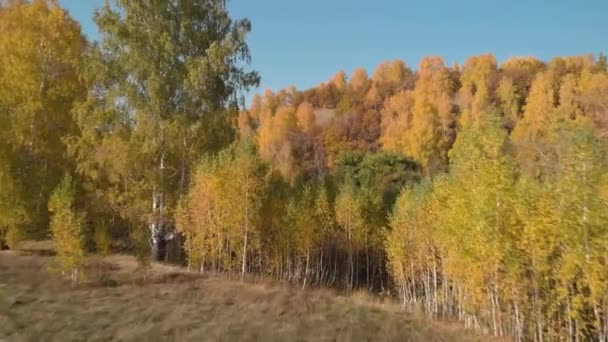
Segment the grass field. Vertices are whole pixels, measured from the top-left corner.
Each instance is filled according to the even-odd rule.
[[[135,260],[130,256],[112,255],[101,261],[97,258],[90,258],[87,281],[77,286],[71,286],[52,271],[52,251],[44,247],[33,245],[22,251],[0,251],[0,341],[61,341],[84,340],[98,341],[119,340],[155,341],[160,340],[203,341],[484,341],[489,340],[463,331],[457,323],[432,322],[404,314],[396,304],[382,303],[363,294],[343,296],[328,290],[304,290],[259,283],[244,283],[223,279],[202,277],[172,266],[153,264],[145,282],[141,281]]]

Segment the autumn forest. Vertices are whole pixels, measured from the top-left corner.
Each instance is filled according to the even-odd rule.
[[[461,320],[466,326],[488,334],[522,340],[608,341],[608,61],[605,54],[559,57],[546,61],[530,57],[516,57],[500,62],[491,54],[470,57],[462,64],[449,65],[439,56],[426,57],[414,66],[397,59],[379,64],[372,72],[359,67],[350,74],[340,71],[315,88],[270,90],[254,95],[246,107],[243,94],[259,85],[261,75],[249,68],[251,58],[246,39],[252,23],[230,18],[224,1],[143,2],[115,0],[98,9],[93,17],[100,33],[99,41],[86,41],[79,24],[52,0],[12,1],[0,5],[0,247],[15,248],[23,240],[52,238],[57,246],[57,262],[71,281],[78,282],[84,255],[119,251],[136,255],[143,270],[152,260],[181,264],[195,272],[220,274],[245,280],[255,274],[299,287],[333,287],[344,291],[363,290],[400,301],[405,311],[422,310],[432,318]]]

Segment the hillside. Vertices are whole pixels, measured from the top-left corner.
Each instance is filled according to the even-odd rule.
[[[354,53],[344,59],[343,69],[311,89],[266,89],[245,105],[245,94],[264,85],[300,83],[295,75],[305,67],[289,57],[280,83],[269,82],[254,66],[247,39],[253,24],[246,18],[233,18],[225,0],[185,1],[108,1],[94,12],[97,39],[85,34],[80,23],[58,0],[0,1],[0,248],[19,249],[22,241],[52,238],[56,247],[55,268],[77,287],[70,290],[47,274],[48,257],[2,254],[1,280],[7,279],[4,329],[27,339],[73,333],[99,339],[156,336],[226,338],[328,339],[373,338],[432,339],[440,335],[426,333],[436,327],[423,324],[393,308],[327,294],[261,287],[201,278],[161,265],[139,287],[134,265],[162,261],[210,274],[230,274],[232,279],[262,279],[299,288],[329,288],[337,292],[394,297],[409,311],[427,317],[457,320],[476,333],[522,340],[608,341],[608,58],[604,53],[558,56],[548,59],[505,55],[520,48],[499,49],[450,63],[454,56],[421,56],[438,48],[418,52],[421,61],[395,59],[383,62],[373,69],[353,68]],[[97,279],[102,265],[90,266],[91,256],[118,252],[132,257],[110,257],[106,279]],[[282,43],[272,39],[267,48],[286,50]],[[279,16],[269,14],[267,24],[275,23]],[[324,59],[317,48],[308,52]]]
[[[480,339],[463,332],[456,324],[423,321],[404,314],[397,305],[376,302],[362,295],[347,297],[323,290],[299,290],[258,283],[252,284],[216,278],[204,278],[175,267],[153,264],[145,286],[138,281],[137,262],[130,257],[118,255],[109,256],[103,264],[106,273],[105,280],[100,281],[98,275],[100,263],[91,259],[88,281],[76,287],[71,287],[60,281],[59,276],[49,271],[53,259],[40,253],[1,251],[0,256],[0,341],[41,340],[148,340],[270,341],[274,340],[331,341],[369,340],[430,341],[475,341]]]

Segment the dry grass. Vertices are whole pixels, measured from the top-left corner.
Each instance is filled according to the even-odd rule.
[[[248,284],[222,279],[205,278],[171,266],[154,264],[144,285],[138,281],[137,264],[132,257],[115,255],[102,261],[91,259],[88,281],[75,287],[70,286],[49,270],[53,259],[45,251],[43,256],[29,248],[27,252],[0,252],[0,341],[63,341],[80,340],[103,341],[111,340],[246,341],[476,341],[488,340],[463,332],[459,325],[426,321],[406,316],[394,304],[378,302],[363,293],[347,297],[339,296],[328,290],[300,290],[263,284]]]

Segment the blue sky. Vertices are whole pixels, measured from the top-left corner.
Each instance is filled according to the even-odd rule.
[[[248,39],[252,54],[252,67],[260,72],[262,79],[261,88],[277,89],[292,85],[302,89],[317,85],[342,69],[349,73],[358,66],[365,67],[370,75],[378,63],[385,60],[399,58],[415,69],[422,56],[441,55],[447,64],[460,63],[470,56],[483,53],[493,53],[500,62],[511,56],[535,56],[545,60],[558,56],[608,51],[608,0],[513,0],[505,1],[459,0],[412,1],[400,0],[300,0],[231,0],[228,5],[233,18],[248,17],[252,22],[253,29]],[[68,9],[71,15],[81,22],[83,29],[90,38],[96,39],[96,28],[91,18],[93,9],[103,4],[103,0],[60,0],[61,4]]]

